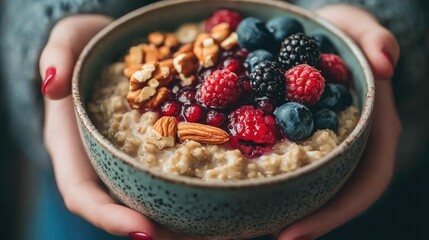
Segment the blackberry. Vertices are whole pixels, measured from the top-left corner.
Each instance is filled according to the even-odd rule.
[[[280,50],[279,54],[278,59],[283,68],[287,70],[297,65],[302,64],[307,64],[316,67],[320,56],[320,49],[318,44],[315,39],[306,35],[302,33],[298,33],[290,36],[283,40]]]
[[[280,102],[285,100],[285,79],[283,74],[280,69],[280,66],[276,62],[268,61],[264,61],[255,66],[254,70],[250,75],[250,82],[253,90],[256,97],[266,97],[275,101],[276,102]]]

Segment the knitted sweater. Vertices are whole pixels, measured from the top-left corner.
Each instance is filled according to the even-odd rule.
[[[82,13],[94,13],[105,14],[115,18],[150,2],[146,0],[5,0],[0,9],[3,10],[0,26],[2,34],[0,41],[0,63],[1,95],[4,101],[0,102],[0,109],[5,108],[7,112],[8,122],[7,128],[17,146],[30,158],[46,166],[49,158],[43,145],[43,98],[40,92],[40,85],[41,81],[38,72],[38,59],[52,27],[59,19],[70,15]],[[423,0],[401,1],[377,0],[292,0],[291,2],[306,8],[315,9],[330,4],[341,3],[350,3],[363,7],[379,18],[381,23],[391,30],[397,37],[400,43],[402,56],[395,77],[395,92],[404,127],[404,134],[401,145],[401,153],[411,159],[413,154],[419,154],[426,147],[424,139],[428,138],[428,114],[423,111],[414,111],[418,109],[424,109],[425,99],[425,92],[429,85],[429,81],[424,78],[428,73],[429,31],[425,19],[424,8],[428,9],[427,5]]]

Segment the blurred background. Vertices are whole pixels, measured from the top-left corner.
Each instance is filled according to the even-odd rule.
[[[407,78],[414,69],[398,68],[395,74],[395,92],[401,117],[403,121],[403,133],[401,144],[420,144],[420,151],[416,152],[409,148],[401,149],[397,158],[401,159],[398,169],[400,169],[393,180],[391,185],[382,198],[369,210],[349,223],[324,237],[325,240],[334,239],[354,240],[369,239],[373,240],[394,239],[429,239],[429,187],[429,127],[428,109],[426,104],[416,104],[414,100],[423,103],[429,92],[428,75],[422,74],[414,76],[408,80],[421,87],[419,92],[409,92],[403,84],[405,78]],[[26,234],[21,226],[28,225],[37,226],[37,223],[32,221],[29,215],[28,201],[32,201],[30,193],[39,191],[37,181],[43,181],[33,174],[35,166],[31,161],[27,161],[23,151],[18,149],[13,142],[9,131],[11,125],[4,104],[0,104],[0,239],[22,239]],[[419,53],[417,59],[406,55],[400,61],[411,61],[420,68],[429,68],[423,65],[421,59],[429,59],[429,31],[426,27],[424,35],[417,40],[418,45],[413,46]],[[4,85],[0,85],[0,103],[7,102]],[[0,73],[9,63],[0,62]],[[3,4],[3,0],[0,0],[0,17],[2,17]],[[428,9],[428,1],[421,1],[424,9]],[[425,18],[419,19],[425,23],[429,22],[426,14]],[[22,111],[22,118],[26,117],[26,113]],[[0,31],[0,38],[3,38],[2,31]],[[56,226],[44,226],[48,228]],[[400,62],[400,66],[404,63]]]

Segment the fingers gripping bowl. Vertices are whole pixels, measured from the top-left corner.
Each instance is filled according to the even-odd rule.
[[[193,235],[222,239],[252,237],[275,232],[316,210],[338,191],[352,172],[362,154],[368,136],[374,98],[374,86],[371,71],[363,55],[350,39],[337,29],[315,14],[281,2],[261,1],[204,1],[188,0],[157,3],[135,11],[119,19],[95,36],[85,48],[76,65],[73,81],[72,94],[83,141],[95,170],[114,196],[126,205],[140,212],[169,229]],[[205,181],[200,178],[166,173],[157,168],[153,168],[117,148],[96,126],[93,118],[89,117],[88,106],[98,88],[97,81],[104,69],[121,59],[131,46],[137,45],[143,41],[142,37],[156,31],[174,31],[183,23],[200,22],[220,7],[238,10],[242,15],[255,17],[265,21],[276,16],[289,16],[298,20],[304,27],[306,33],[312,35],[320,33],[328,36],[349,68],[353,80],[351,84],[355,94],[355,104],[360,113],[357,125],[345,139],[332,151],[318,160],[289,172],[273,176],[238,179],[227,181]]]

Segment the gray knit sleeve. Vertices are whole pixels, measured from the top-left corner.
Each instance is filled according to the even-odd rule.
[[[386,27],[400,38],[398,39],[405,44],[415,40],[416,37],[424,31],[425,26],[424,15],[424,11],[417,0],[398,1],[386,0],[322,0],[318,1],[310,0],[293,0],[292,2],[302,7],[314,10],[324,6],[342,3],[346,3],[360,7],[370,12],[379,19],[380,23]]]
[[[2,34],[0,41],[0,49],[1,77],[2,85],[0,89],[2,96],[6,99],[4,103],[7,110],[9,126],[12,133],[12,139],[17,143],[19,148],[29,157],[46,166],[48,161],[48,157],[43,144],[43,98],[40,91],[40,82],[38,71],[38,64],[39,56],[51,29],[58,20],[70,15],[82,13],[91,13],[104,14],[114,17],[118,17],[149,2],[142,0],[6,0],[0,10],[2,18],[0,26]]]

